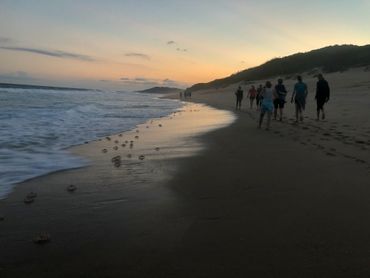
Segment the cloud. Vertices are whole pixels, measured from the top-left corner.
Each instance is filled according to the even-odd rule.
[[[176,42],[172,40],[171,40],[167,42],[167,46],[168,45],[176,44]]]
[[[129,52],[131,53],[126,53],[125,56],[130,57],[143,59],[148,60],[152,59],[151,58],[150,56],[142,53]]]
[[[23,47],[4,46],[0,46],[0,49],[8,50],[13,51],[26,52],[31,53],[48,56],[55,57],[59,58],[72,59],[83,61],[87,61],[89,62],[94,61],[96,60],[92,57],[87,55],[73,53],[57,50],[49,50],[33,48]]]

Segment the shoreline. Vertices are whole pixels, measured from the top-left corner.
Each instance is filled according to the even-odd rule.
[[[353,89],[350,104],[346,90],[337,85],[332,103],[328,103],[328,120],[317,122],[312,117],[314,101],[310,100],[303,124],[293,125],[293,106],[287,106],[283,123],[272,121],[271,131],[257,130],[258,112],[245,107],[239,112],[236,121],[224,128],[216,129],[196,138],[206,147],[197,155],[178,159],[150,160],[147,177],[135,167],[140,161],[133,162],[123,176],[143,177],[139,182],[110,182],[116,173],[109,160],[105,162],[111,171],[105,174],[95,170],[88,184],[90,191],[81,185],[74,194],[64,195],[50,190],[50,199],[39,196],[35,203],[18,215],[10,205],[16,219],[7,218],[0,225],[5,228],[0,231],[1,247],[5,254],[0,259],[0,266],[5,277],[22,277],[26,272],[31,277],[246,277],[367,277],[370,273],[368,262],[370,205],[368,181],[370,176],[369,165],[370,128],[365,118],[360,124],[357,119],[369,114],[365,107],[370,101],[370,94],[363,98],[364,88]],[[234,111],[233,87],[225,89],[193,93],[192,102],[204,102],[214,107]],[[33,234],[53,229],[51,242],[41,247],[30,243]],[[78,179],[78,174],[67,177],[63,174],[47,180],[53,187],[72,178]],[[358,113],[348,115],[347,110],[355,108]],[[159,177],[166,172],[170,174],[164,180]],[[46,204],[47,212],[41,207],[40,203]],[[341,84],[349,85],[348,80],[343,80]],[[183,130],[175,125],[176,133]],[[122,186],[127,190],[122,195]],[[186,146],[189,141],[179,143]]]

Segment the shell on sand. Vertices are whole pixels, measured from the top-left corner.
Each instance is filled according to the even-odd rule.
[[[33,239],[33,242],[37,244],[42,244],[50,242],[51,238],[50,234],[46,232],[42,232]]]
[[[78,188],[74,185],[70,185],[67,187],[67,191],[72,192],[73,192]]]

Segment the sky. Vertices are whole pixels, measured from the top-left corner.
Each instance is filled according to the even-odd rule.
[[[0,82],[122,90],[137,90],[157,86],[168,86],[185,88],[195,83],[206,82],[232,74],[244,69],[256,66],[270,59],[337,44],[348,44],[365,45],[370,43],[370,0],[279,0],[182,0],[100,0],[0,0]]]

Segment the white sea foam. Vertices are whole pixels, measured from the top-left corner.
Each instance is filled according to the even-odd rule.
[[[142,123],[151,118],[159,117],[170,113],[180,107],[181,103],[169,100],[159,99],[152,95],[135,93],[69,90],[55,90],[20,88],[0,88],[0,199],[5,197],[12,189],[14,184],[41,175],[58,170],[79,167],[89,163],[81,158],[72,156],[65,149],[71,146],[96,139],[110,134],[132,129],[138,124]]]

